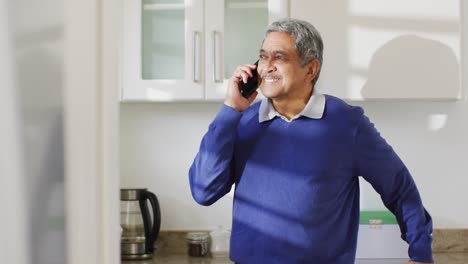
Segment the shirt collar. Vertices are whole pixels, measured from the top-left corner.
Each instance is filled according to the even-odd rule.
[[[301,116],[304,116],[315,119],[321,119],[323,115],[325,107],[326,100],[325,95],[318,93],[315,90],[304,108],[301,112],[290,120],[287,119],[277,112],[273,106],[270,99],[266,98],[266,97],[262,99],[259,109],[259,123],[264,122],[272,119],[277,116],[289,122],[293,121]]]

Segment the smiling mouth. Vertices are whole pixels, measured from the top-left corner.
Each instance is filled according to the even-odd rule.
[[[281,79],[277,77],[265,77],[261,79],[263,79],[263,81],[265,81],[267,83],[272,83],[277,81]]]

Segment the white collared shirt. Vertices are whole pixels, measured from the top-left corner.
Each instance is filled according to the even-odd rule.
[[[259,109],[259,123],[264,122],[272,119],[277,116],[288,122],[291,122],[301,116],[304,116],[315,119],[321,119],[324,112],[326,99],[324,95],[314,91],[312,96],[310,97],[308,102],[302,111],[298,114],[289,120],[285,117],[276,111],[272,104],[270,99],[266,98],[266,97],[262,99]]]

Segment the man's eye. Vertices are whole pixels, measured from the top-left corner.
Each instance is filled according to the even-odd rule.
[[[261,60],[265,60],[267,57],[264,55],[259,55],[259,57]]]
[[[283,60],[283,56],[276,56],[276,59],[279,60]]]

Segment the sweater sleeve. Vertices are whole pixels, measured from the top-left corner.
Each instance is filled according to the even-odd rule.
[[[411,260],[418,262],[433,262],[431,245],[432,243],[432,220],[430,216],[423,206],[421,198],[415,183],[410,173],[407,168],[388,143],[381,136],[374,126],[363,113],[356,130],[355,139],[356,149],[354,158],[356,172],[372,185],[375,190],[379,193],[386,207],[395,214],[401,230],[402,237],[409,245],[408,253]]]
[[[242,113],[238,112],[232,108],[223,104],[217,115],[210,125],[202,140],[199,151],[196,156],[189,171],[189,181],[192,195],[195,201],[202,205],[211,205],[227,193],[229,192],[234,181],[233,176],[233,168],[232,164],[236,132],[237,127],[242,116]]]

